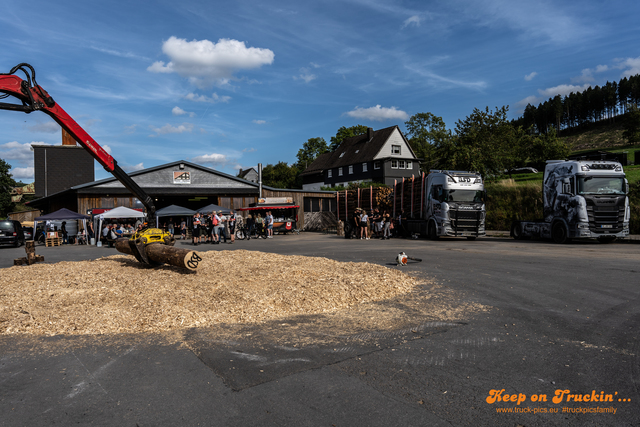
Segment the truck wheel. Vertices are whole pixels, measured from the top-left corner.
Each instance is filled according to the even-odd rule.
[[[523,234],[523,227],[521,222],[517,221],[512,224],[511,234],[512,236],[515,240],[522,240],[524,239]]]
[[[559,221],[554,224],[552,230],[552,238],[555,243],[562,244],[568,243],[571,241],[568,237],[568,233],[564,223]]]
[[[428,225],[428,229],[427,236],[428,234],[428,239],[433,240],[437,240],[439,236],[437,234],[436,227],[432,220],[430,221]]]
[[[344,233],[345,239],[350,239],[351,237],[352,232],[353,232],[351,224],[349,222],[345,222],[344,225]]]

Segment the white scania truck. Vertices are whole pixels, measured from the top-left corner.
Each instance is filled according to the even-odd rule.
[[[476,172],[438,170],[430,172],[425,178],[425,185],[421,186],[423,192],[420,197],[422,205],[420,211],[419,218],[406,220],[407,231],[413,235],[422,235],[434,240],[440,236],[461,236],[471,240],[486,235],[485,228],[485,194],[483,180],[480,174]]]
[[[533,221],[514,221],[511,228],[511,236],[518,240],[534,237],[551,239],[557,243],[566,243],[573,239],[591,239],[596,238],[602,242],[610,242],[618,238],[623,238],[629,235],[630,209],[628,195],[628,184],[621,163],[614,161],[580,160],[548,160],[546,166],[543,181],[543,209],[544,219]]]

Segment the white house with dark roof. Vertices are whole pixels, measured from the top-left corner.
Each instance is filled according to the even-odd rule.
[[[419,160],[411,148],[407,140],[397,125],[375,131],[369,127],[367,133],[346,139],[341,144],[334,152],[322,154],[300,174],[303,179],[303,190],[316,191],[325,186],[333,187],[354,182],[370,181],[393,185],[395,180],[412,177],[420,172]]]

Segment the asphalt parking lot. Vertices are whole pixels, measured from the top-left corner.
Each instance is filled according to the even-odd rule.
[[[638,331],[640,324],[640,245],[589,242],[560,245],[538,241],[515,241],[502,236],[469,241],[460,239],[420,240],[346,240],[334,235],[305,233],[224,245],[198,245],[197,251],[246,249],[281,254],[320,256],[344,261],[370,262],[396,269],[394,258],[401,251],[423,260],[403,267],[405,272],[436,284],[419,290],[425,294],[446,292],[450,302],[481,304],[488,309],[454,322],[427,319],[421,314],[392,331],[367,331],[356,336],[332,336],[317,316],[303,316],[261,326],[239,325],[184,330],[178,343],[169,344],[160,336],[42,337],[0,336],[0,425],[171,425],[386,426],[390,425],[609,426],[640,425],[640,373]],[[94,259],[118,253],[114,249],[79,246],[36,247],[46,262]],[[285,345],[271,339],[273,330],[281,328],[284,335],[296,324],[300,335]],[[1,248],[0,268],[12,266],[13,259],[24,255],[24,249]],[[381,302],[378,309],[408,312],[414,308],[395,302]],[[489,403],[493,389],[510,400]],[[302,339],[304,335],[331,337],[317,342]],[[178,242],[178,246],[193,247],[187,242]],[[563,401],[552,401],[558,392]],[[219,339],[222,328],[227,339]]]

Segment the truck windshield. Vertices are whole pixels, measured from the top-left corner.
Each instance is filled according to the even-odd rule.
[[[459,190],[452,189],[448,190],[444,190],[444,201],[449,202],[476,202],[478,203],[483,201],[483,191],[477,190]]]
[[[585,177],[581,176],[578,179],[578,183],[577,194],[581,195],[600,194],[607,194],[624,195],[624,179],[620,177],[597,177],[589,176]]]

